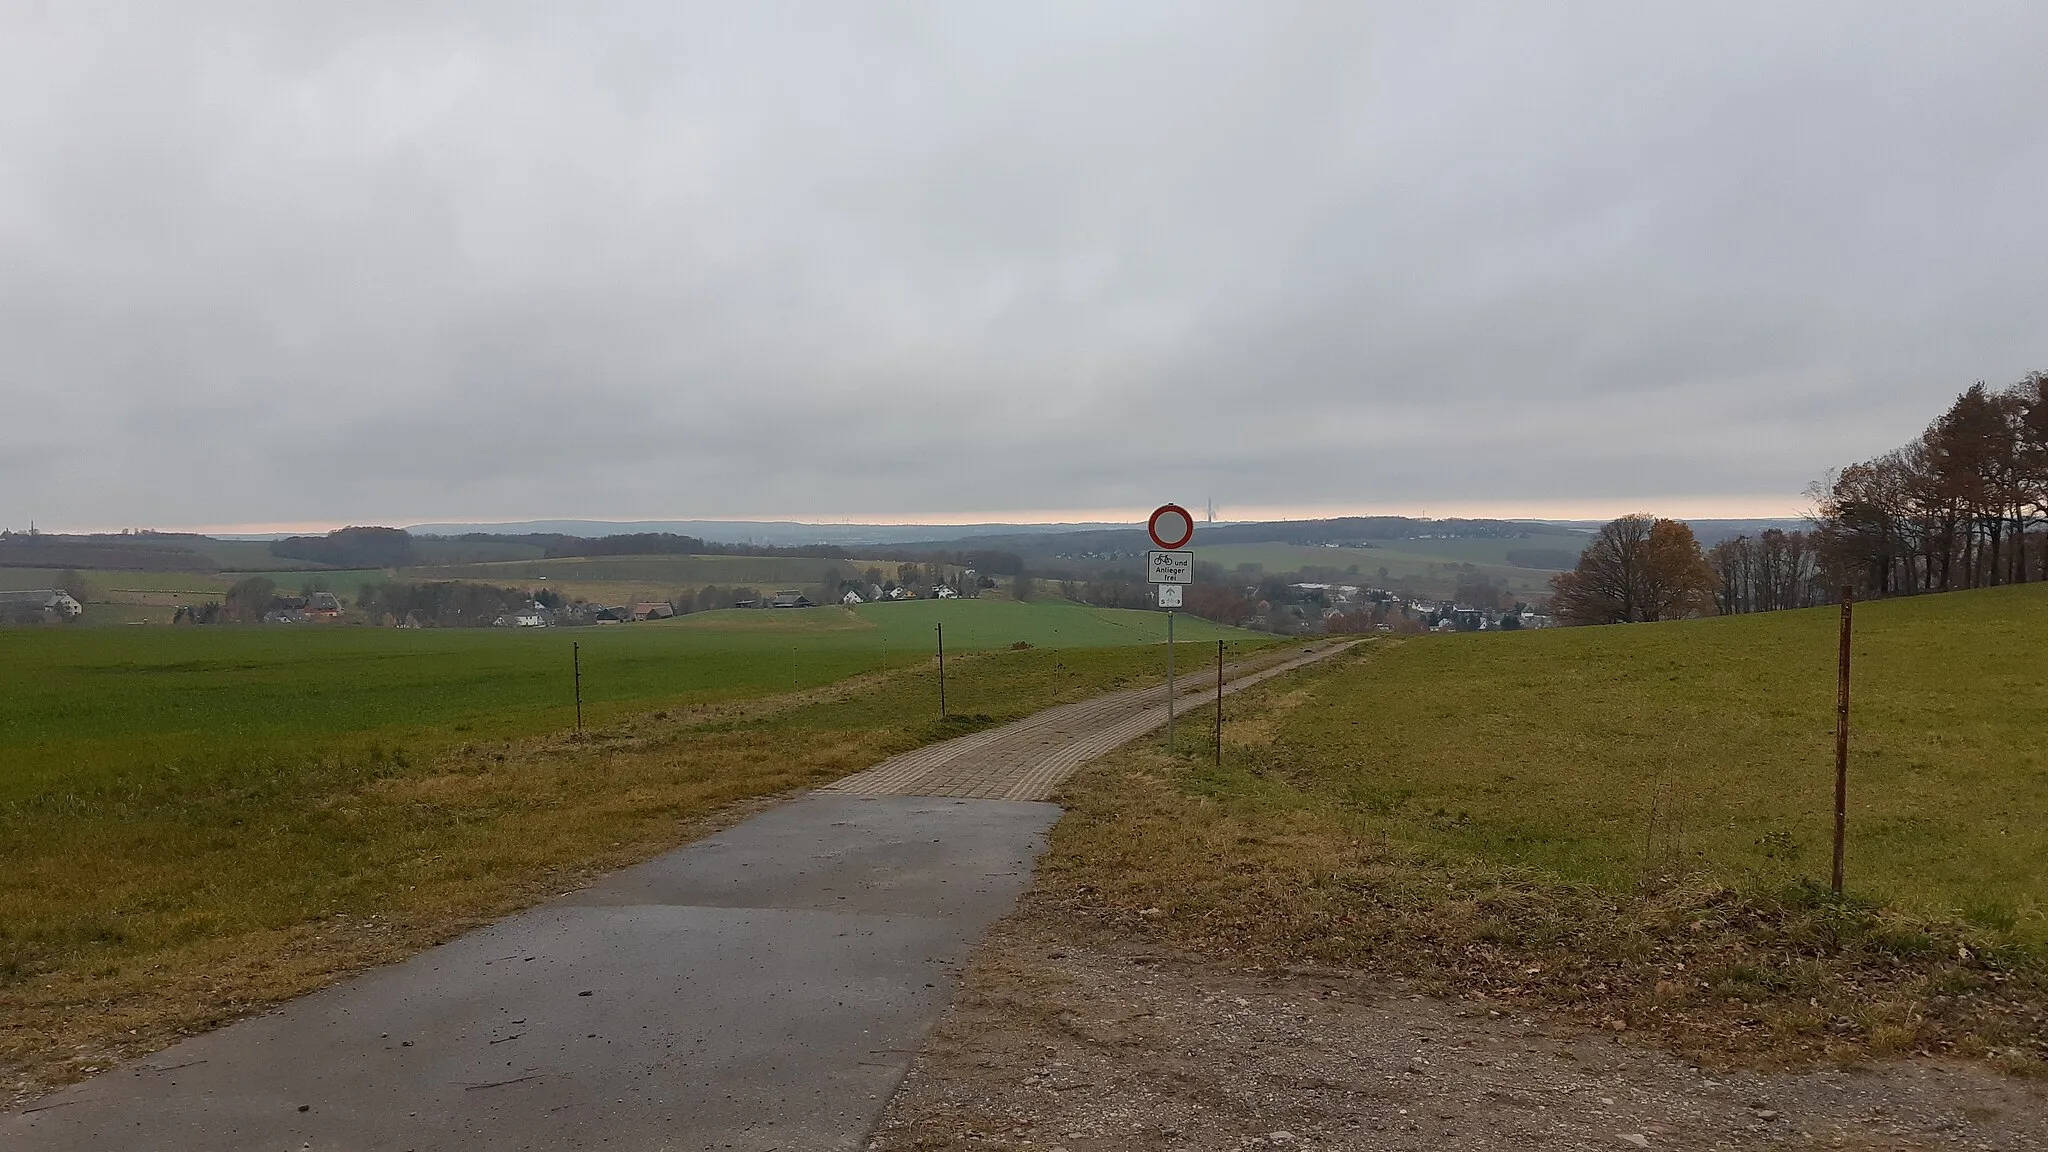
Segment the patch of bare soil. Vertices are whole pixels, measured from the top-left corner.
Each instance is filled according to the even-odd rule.
[[[1785,1148],[1916,1149],[2048,1149],[2048,1092],[2040,1081],[2009,1077],[1979,1065],[1922,1057],[1788,1072],[1702,1069],[1626,1033],[1605,1031],[1501,1001],[1432,999],[1395,980],[1338,970],[1249,970],[1190,955],[1117,946],[1020,916],[993,933],[870,1144],[872,1152],[986,1149],[1153,1150]]]

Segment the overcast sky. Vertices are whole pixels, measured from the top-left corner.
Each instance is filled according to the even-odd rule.
[[[388,3],[149,4],[0,0],[0,527],[315,525],[554,517],[922,520],[1121,515],[1214,497],[1225,516],[1331,511],[1761,514],[1797,511],[1809,479],[1910,437],[1961,388],[2048,366],[2048,4],[1254,3]]]

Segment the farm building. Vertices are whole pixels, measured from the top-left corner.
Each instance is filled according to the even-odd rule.
[[[813,606],[813,602],[799,591],[793,590],[785,590],[776,592],[769,606],[773,608],[807,608]]]
[[[334,593],[321,591],[298,596],[274,596],[263,618],[263,623],[276,624],[330,623],[339,621],[342,614],[342,604]]]
[[[538,604],[529,604],[497,618],[494,622],[495,627],[515,627],[519,628],[546,627],[553,625],[553,617],[549,610]]]
[[[83,612],[82,605],[65,591],[58,589],[0,591],[0,621],[12,621],[30,619],[56,621],[76,620]]]
[[[849,590],[841,597],[841,603],[846,606],[852,606],[864,603],[864,599],[858,591]]]
[[[633,605],[631,619],[637,621],[664,619],[674,617],[674,608],[668,602],[644,602]]]

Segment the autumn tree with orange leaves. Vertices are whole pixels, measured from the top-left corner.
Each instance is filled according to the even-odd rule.
[[[1666,620],[1713,612],[1719,579],[1705,559],[1690,527],[1681,522],[1632,513],[1604,525],[1582,554],[1574,571],[1552,578],[1551,614],[1571,624],[1599,624]]]

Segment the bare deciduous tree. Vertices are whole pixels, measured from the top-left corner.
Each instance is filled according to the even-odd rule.
[[[1828,583],[1853,585],[1863,595],[1888,595],[1975,587],[2028,580],[2030,557],[2039,555],[2038,575],[2048,580],[2048,535],[2034,531],[2048,516],[2048,374],[2035,373],[2010,388],[1995,391],[1980,383],[1966,390],[1911,444],[1875,459],[1846,467],[1810,489],[1816,498],[1814,543]]]

